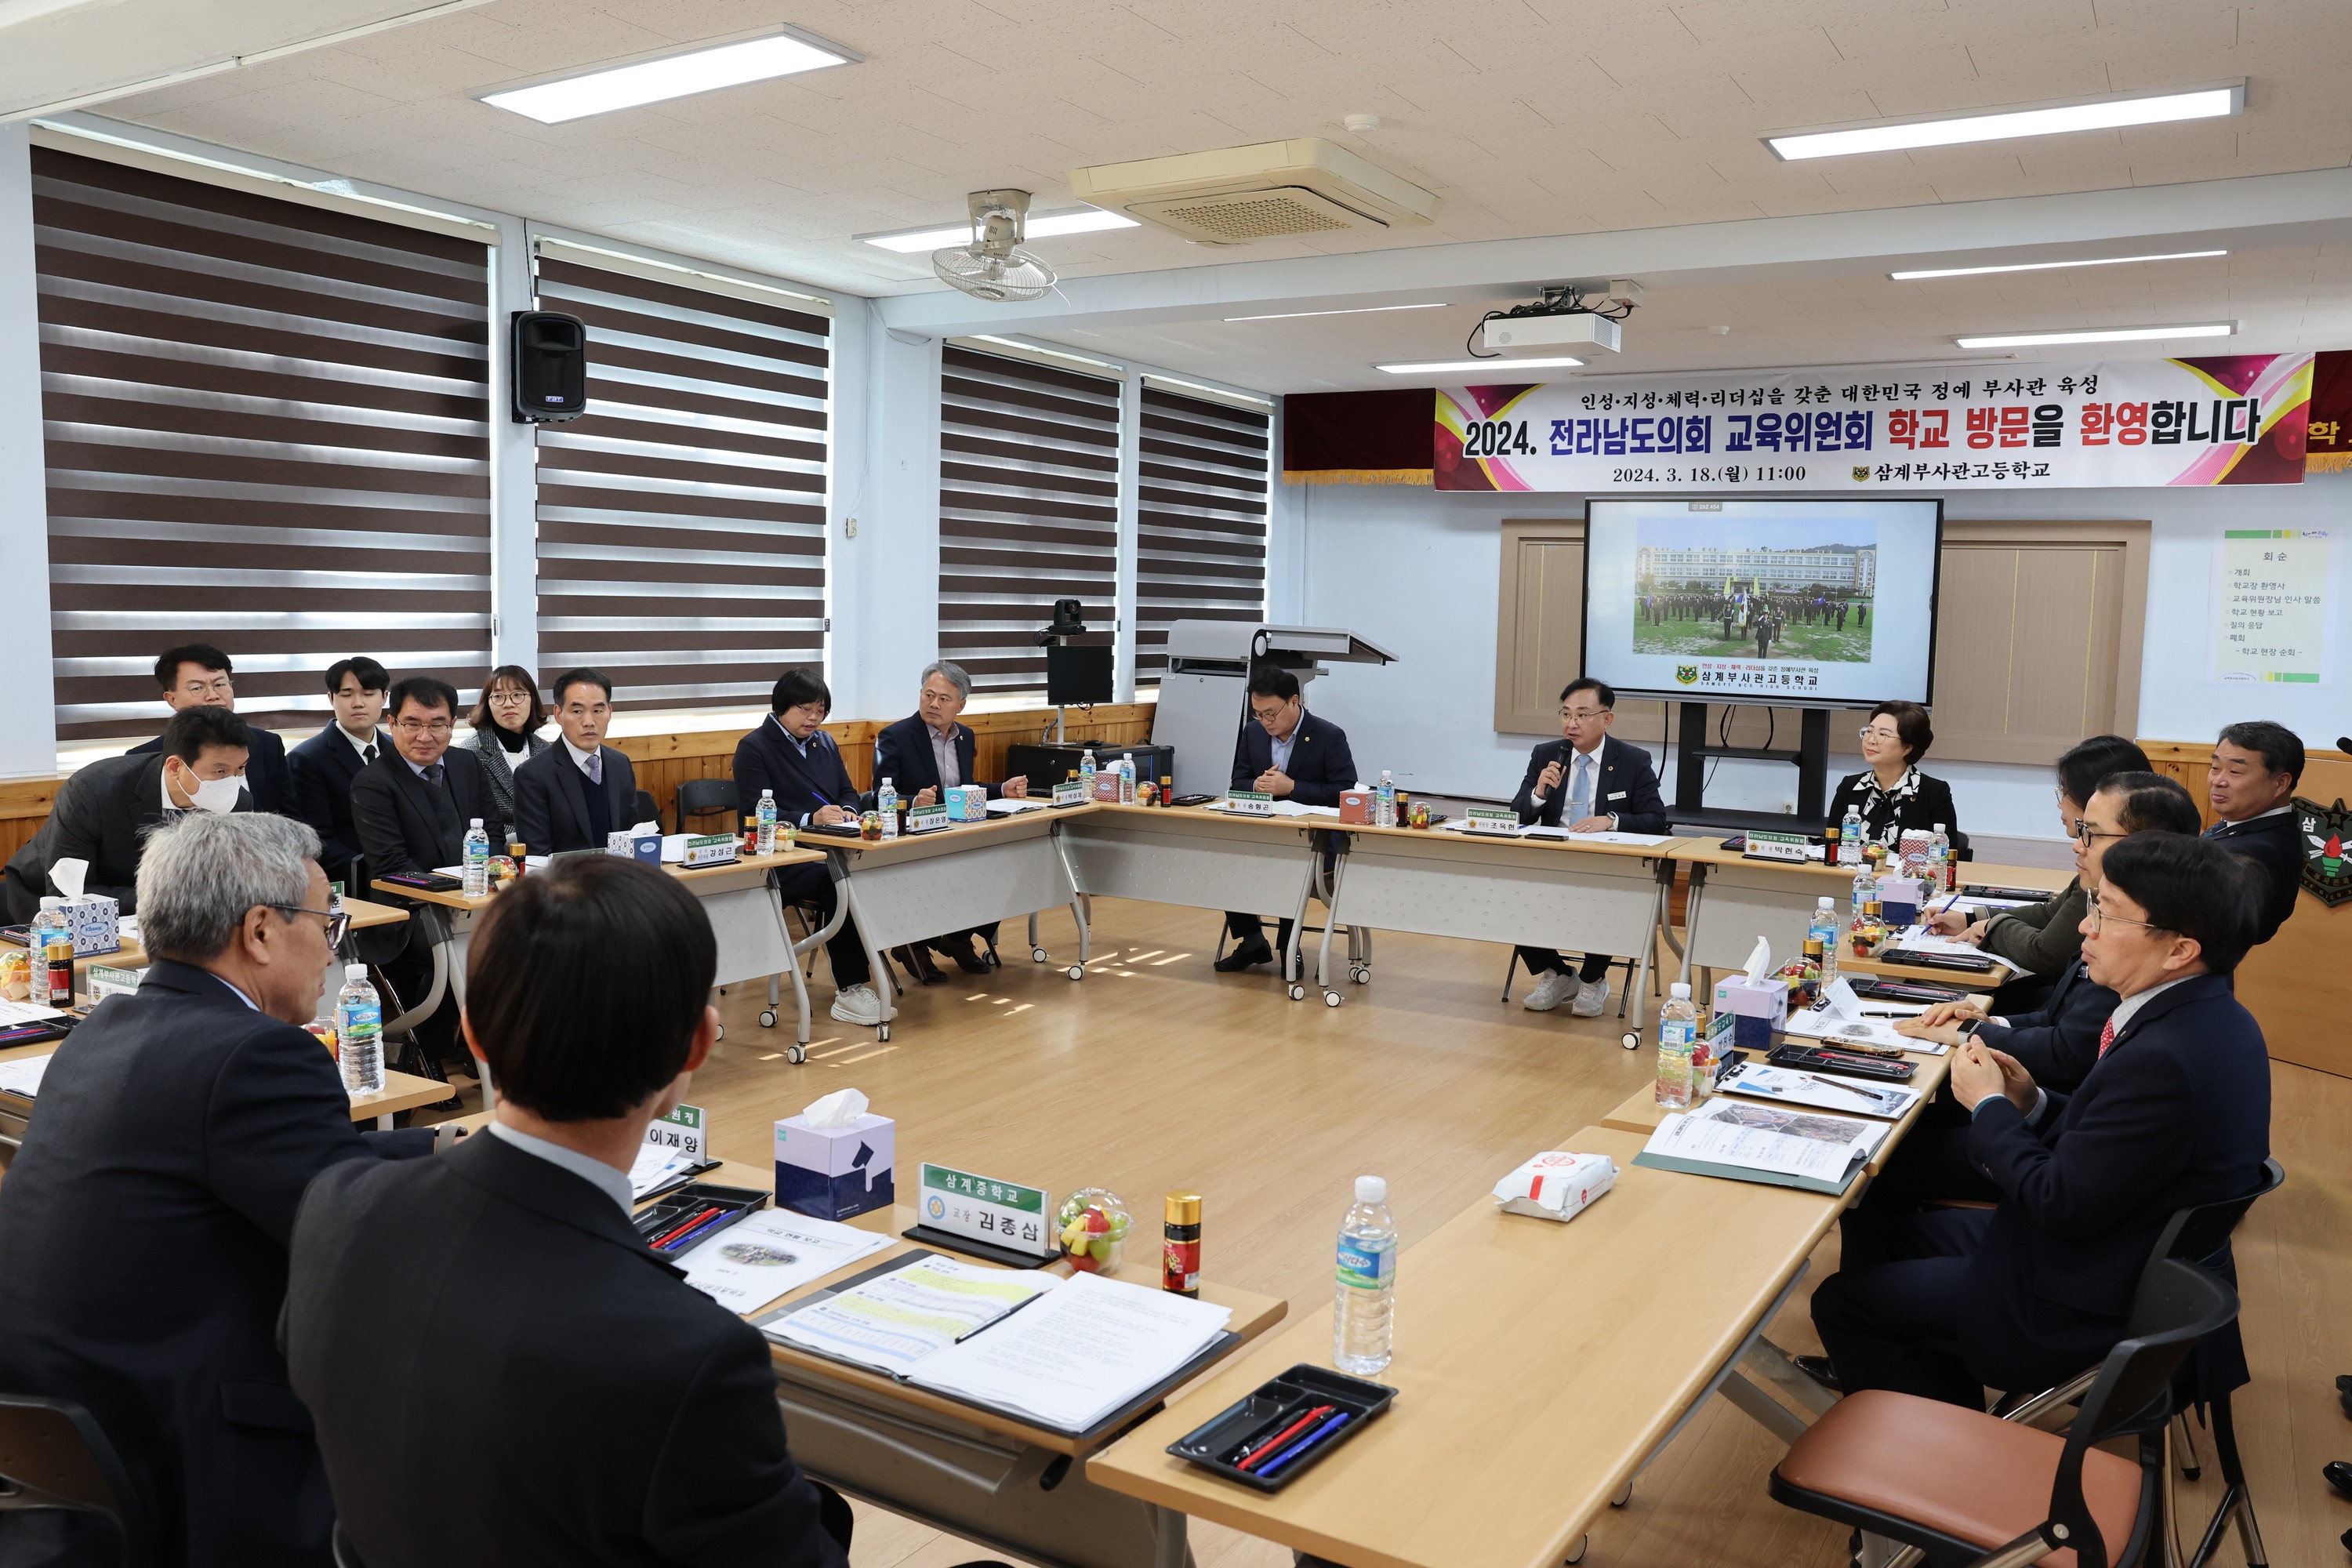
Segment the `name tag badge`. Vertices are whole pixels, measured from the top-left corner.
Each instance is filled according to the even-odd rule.
[[[1619,790],[1609,795],[1606,798],[1612,801],[1625,798],[1628,792]]]

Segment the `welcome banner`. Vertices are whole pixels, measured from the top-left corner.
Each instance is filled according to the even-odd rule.
[[[2304,353],[2026,367],[1960,374],[1765,372],[1437,388],[1435,395],[1434,489],[1514,491],[1882,491],[2300,483],[2304,476],[2314,356]]]

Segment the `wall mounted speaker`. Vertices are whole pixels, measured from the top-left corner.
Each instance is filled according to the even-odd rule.
[[[514,311],[511,316],[510,352],[513,420],[532,424],[564,421],[578,417],[586,411],[587,341],[583,322],[571,315],[545,311]]]

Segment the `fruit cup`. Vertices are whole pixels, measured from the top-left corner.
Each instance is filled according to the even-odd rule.
[[[1115,1274],[1121,1264],[1126,1240],[1133,1224],[1130,1214],[1116,1194],[1098,1187],[1086,1187],[1074,1192],[1062,1201],[1055,1213],[1055,1236],[1074,1271]]]

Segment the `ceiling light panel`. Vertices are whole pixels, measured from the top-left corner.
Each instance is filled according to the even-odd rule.
[[[1374,307],[1350,308],[1248,315],[1223,319],[1227,322],[1236,322],[1298,319],[1365,313],[1379,313],[1446,308],[1444,301]]]
[[[2189,324],[2014,333],[1960,337],[1954,340],[1958,346],[1970,349],[2024,347],[2068,344],[2126,342],[2166,339],[2226,337],[2235,334],[2235,322],[2210,322]]]
[[[1556,356],[1528,358],[1491,358],[1443,362],[1385,363],[1375,366],[1384,373],[1400,375],[1414,375],[1433,374],[1479,373],[1490,370],[1515,371],[1539,368],[1567,368],[1582,366],[1586,361],[1571,357]]]
[[[1138,221],[1119,214],[1089,208],[1048,215],[1031,215],[1025,222],[1024,237],[1028,241],[1087,233],[1141,226]],[[969,222],[953,226],[856,236],[859,241],[900,254],[916,254],[969,242],[972,237]]]
[[[856,61],[860,58],[852,50],[792,30],[755,37],[709,45],[483,95],[483,101],[549,124]]]
[[[1878,124],[1763,138],[1777,156],[1788,161],[1949,145],[2236,115],[2244,109],[2243,81],[2227,86],[2171,93],[2106,98],[2074,104]]]
[[[2042,262],[1896,271],[1888,275],[1893,280],[1914,280],[2141,263],[2148,263],[2226,257],[2229,253],[2226,249]]]

